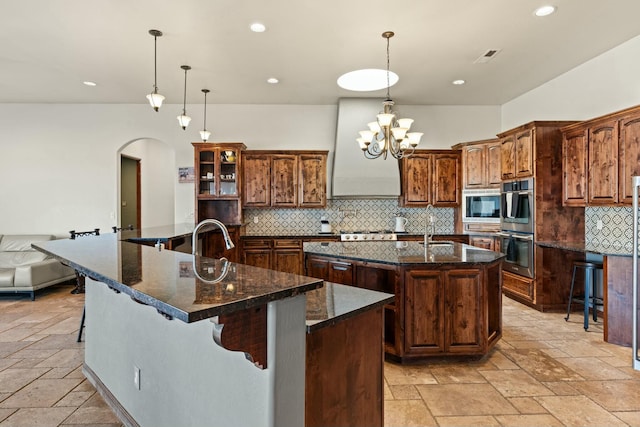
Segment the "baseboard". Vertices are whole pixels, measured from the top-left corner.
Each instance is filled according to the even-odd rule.
[[[83,373],[89,381],[96,389],[108,405],[114,412],[121,422],[127,427],[140,427],[139,425],[128,412],[102,382],[91,368],[84,363],[82,369]]]

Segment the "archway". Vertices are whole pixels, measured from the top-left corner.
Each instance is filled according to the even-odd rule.
[[[140,168],[140,222],[139,226],[145,228],[175,223],[175,182],[176,178],[175,151],[171,146],[160,140],[149,138],[140,138],[129,141],[119,148],[117,152],[117,201],[118,205],[116,223],[120,226],[127,226],[122,221],[122,202],[131,203],[127,200],[123,200],[121,188],[122,182],[121,157],[138,159]]]

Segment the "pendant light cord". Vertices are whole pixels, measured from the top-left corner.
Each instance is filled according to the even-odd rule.
[[[206,119],[207,113],[206,115],[207,105],[207,92],[204,92],[205,99],[204,102],[204,131],[206,131]]]
[[[186,98],[187,80],[187,74],[188,68],[185,68],[185,76],[184,89],[183,108],[183,115],[186,115]]]
[[[157,36],[154,36],[154,93],[157,93],[158,90],[157,85]]]

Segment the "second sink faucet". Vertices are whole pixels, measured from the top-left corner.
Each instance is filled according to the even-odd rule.
[[[205,219],[196,225],[193,231],[192,236],[192,255],[200,255],[197,249],[198,240],[198,236],[200,229],[208,225],[215,225],[222,230],[226,250],[233,249],[235,246],[230,237],[228,230],[224,224],[218,220],[214,219]]]
[[[429,203],[426,208],[425,216],[425,224],[424,243],[425,247],[431,242],[435,233],[435,224],[433,216],[433,206]]]

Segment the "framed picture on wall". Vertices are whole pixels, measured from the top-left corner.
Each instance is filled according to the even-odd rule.
[[[194,167],[179,167],[178,170],[178,179],[179,183],[191,183],[195,182],[195,176]]]

